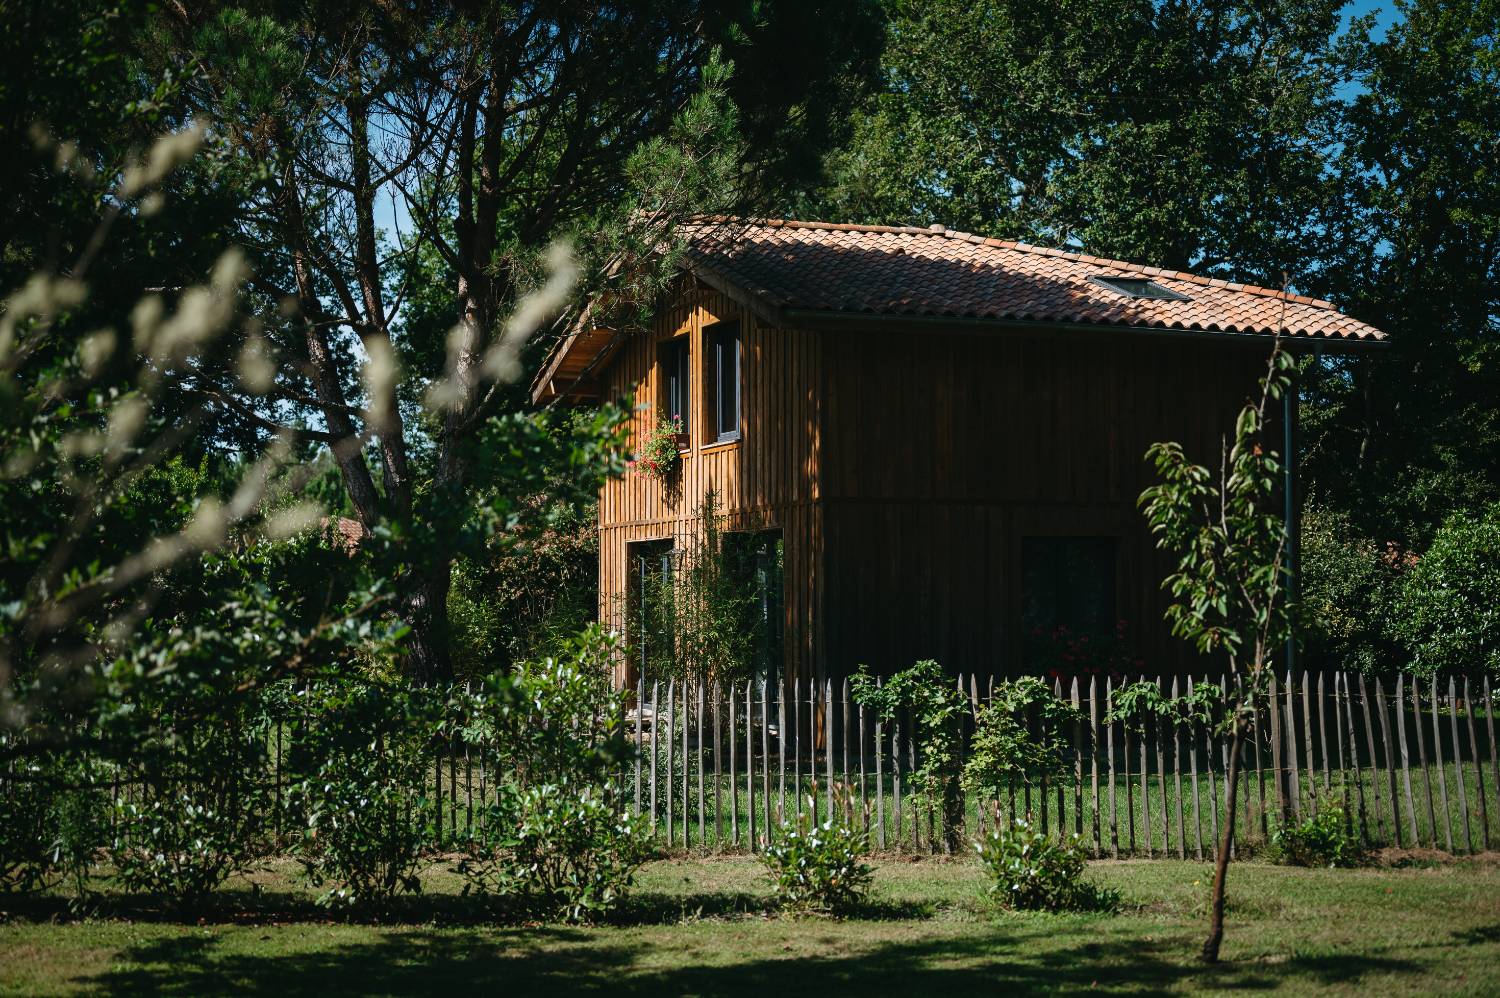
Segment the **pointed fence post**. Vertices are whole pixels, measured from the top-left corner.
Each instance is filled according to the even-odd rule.
[[[1089,739],[1092,807],[1092,834],[1095,858],[1102,855],[1100,801],[1099,787],[1100,775],[1099,757],[1097,677],[1091,675],[1089,681]]]
[[[634,813],[637,817],[641,814],[642,806],[641,782],[642,778],[642,751],[644,743],[644,717],[645,713],[644,674],[638,675],[636,701],[636,754],[634,762],[635,785],[634,790]]]
[[[739,785],[737,775],[738,730],[736,713],[738,700],[736,685],[731,679],[728,687],[729,727],[729,769],[731,838],[733,846],[738,847],[740,843],[739,808]],[[747,714],[747,728],[749,722]]]
[[[1109,801],[1111,858],[1119,859],[1119,842],[1116,801],[1116,783],[1114,767],[1114,725],[1109,719],[1112,712],[1112,679],[1107,676],[1105,691],[1105,723],[1107,747],[1105,756],[1108,781],[1108,797]]]
[[[1175,795],[1175,802],[1178,848],[1179,859],[1186,859],[1186,847],[1181,756],[1181,737],[1180,726],[1174,717],[1171,727],[1173,743],[1173,764]],[[1179,698],[1179,680],[1175,676],[1172,681],[1171,696],[1174,701]]]
[[[1379,841],[1385,841],[1384,817],[1381,806],[1380,785],[1380,761],[1376,751],[1366,683],[1363,674],[1358,674],[1359,698],[1364,725],[1371,772],[1371,787],[1374,803],[1373,809],[1376,820],[1376,828]],[[1345,688],[1346,696],[1351,696],[1348,677],[1345,675]],[[1355,760],[1357,768],[1359,763],[1357,754]],[[1352,713],[1352,698],[1349,702]],[[1389,740],[1387,735],[1383,740]]]
[[[1421,840],[1418,829],[1417,813],[1412,790],[1410,776],[1409,754],[1407,744],[1405,718],[1404,674],[1398,674],[1395,696],[1394,711],[1399,743],[1402,780],[1405,795],[1412,846],[1420,846]],[[1377,679],[1377,694],[1381,688]]]
[[[1284,746],[1276,676],[1274,670],[1268,670],[1268,688],[1267,711],[1270,721],[1270,740],[1276,797],[1280,824],[1284,826],[1290,823],[1292,812],[1290,787],[1283,758]]]
[[[1432,680],[1432,690],[1430,708],[1435,760],[1439,786],[1443,818],[1443,829],[1448,853],[1454,853],[1451,813],[1449,805],[1443,759],[1442,735],[1439,720],[1439,704],[1440,696],[1437,677],[1434,673]]]
[[[1347,724],[1347,742],[1356,777],[1356,795],[1361,831],[1361,838],[1367,845],[1370,840],[1363,771],[1359,760],[1353,713],[1353,706],[1347,674],[1341,672],[1337,674],[1336,682],[1341,680],[1343,686],[1345,709],[1344,713]],[[1378,819],[1379,809],[1377,800],[1375,811]]]
[[[1190,776],[1192,795],[1192,811],[1194,826],[1195,858],[1201,862],[1204,858],[1202,830],[1197,741],[1199,723],[1195,718],[1189,721],[1188,733]],[[1190,674],[1187,678],[1187,686],[1189,690],[1194,689],[1193,679]]]
[[[1450,676],[1448,683],[1448,702],[1453,753],[1453,761],[1459,809],[1462,816],[1466,848],[1471,855],[1475,850],[1462,763],[1462,750],[1459,736],[1458,717],[1458,705],[1454,679]]]
[[[875,786],[877,832],[878,847],[883,850],[886,845],[885,820],[885,802],[883,769],[884,749],[884,731],[883,718],[877,712],[875,720],[874,735],[876,785]],[[862,728],[865,720],[865,707],[862,703],[859,708]],[[877,679],[877,688],[881,680]]]
[[[761,800],[762,812],[762,827],[766,845],[770,842],[772,831],[770,776],[769,768],[771,756],[769,750],[768,734],[769,730],[769,712],[768,701],[770,686],[769,682],[762,682],[761,736],[762,774]],[[778,824],[783,816],[778,816]]]
[[[1470,753],[1476,779],[1476,795],[1479,807],[1483,847],[1487,852],[1490,848],[1490,837],[1488,807],[1480,749],[1477,738],[1474,716],[1474,705],[1471,697],[1469,680],[1466,676],[1463,681],[1463,695],[1470,748]]]
[[[654,681],[652,687],[652,717],[650,747],[651,754],[650,763],[650,814],[651,832],[653,839],[657,835],[658,799],[658,743],[659,714],[657,708],[660,701],[660,681]]]
[[[745,739],[747,822],[747,840],[750,851],[755,852],[759,850],[756,836],[755,803],[754,727],[754,679],[746,681],[745,697],[746,734]],[[761,704],[764,712],[764,698]]]

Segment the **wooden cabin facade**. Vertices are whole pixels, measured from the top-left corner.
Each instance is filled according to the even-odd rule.
[[[646,331],[589,330],[559,345],[534,387],[535,397],[634,399],[630,433],[641,442],[666,412],[683,413],[680,468],[666,484],[636,472],[604,485],[599,506],[599,616],[621,630],[644,554],[700,543],[704,501],[712,491],[726,532],[779,536],[783,556],[779,635],[786,674],[837,678],[864,664],[887,673],[930,657],[954,671],[1036,672],[1068,652],[1057,636],[1082,636],[1163,675],[1193,669],[1192,651],[1168,633],[1161,581],[1172,565],[1154,543],[1135,502],[1153,478],[1143,454],[1157,440],[1178,440],[1195,460],[1212,461],[1238,410],[1258,389],[1274,335],[1332,350],[1378,345],[1385,336],[1313,300],[940,230],[706,220],[690,231],[685,270]]]

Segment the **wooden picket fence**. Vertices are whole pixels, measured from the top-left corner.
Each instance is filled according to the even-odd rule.
[[[822,821],[834,811],[831,786],[842,786],[878,850],[936,851],[943,837],[929,814],[914,802],[912,780],[920,749],[909,717],[881,718],[853,702],[847,680],[713,683],[641,679],[625,720],[638,750],[617,777],[623,797],[665,847],[712,850],[759,850],[781,822],[809,811]],[[1366,844],[1472,853],[1500,846],[1500,753],[1495,726],[1500,707],[1490,677],[1376,678],[1341,672],[1301,672],[1277,676],[1253,707],[1252,730],[1242,762],[1237,842],[1251,851],[1265,842],[1284,812],[1300,819],[1335,801],[1347,816],[1349,830]],[[1035,787],[1012,786],[997,800],[966,800],[965,831],[970,837],[1014,816],[1028,816],[1050,835],[1079,835],[1093,856],[1211,858],[1226,809],[1227,742],[1204,724],[1108,721],[1118,692],[1126,682],[1148,679],[1173,698],[1204,679],[1228,690],[1227,677],[1183,677],[1179,679],[1084,677],[1053,682],[1053,694],[1076,707],[1082,721],[1061,734],[1070,748],[1060,777]],[[431,848],[453,847],[483,825],[503,778],[457,737],[434,746],[427,772]],[[277,725],[269,749],[272,821],[277,840],[294,833],[282,813],[291,730]],[[965,755],[978,712],[989,702],[996,678],[966,673],[951,679],[970,706],[960,734]],[[137,788],[124,772],[112,790],[118,798],[133,799]],[[0,773],[0,799],[14,789]]]
[[[631,806],[648,819],[661,845],[686,848],[759,850],[778,823],[808,809],[822,821],[834,809],[828,787],[846,787],[877,849],[933,850],[942,839],[927,813],[914,805],[911,781],[919,750],[909,718],[882,719],[852,701],[848,682],[796,680],[776,687],[753,681],[724,684],[640,680],[629,726],[639,751],[620,778]],[[1252,737],[1245,747],[1237,838],[1247,849],[1264,842],[1284,811],[1299,818],[1337,801],[1351,828],[1366,843],[1474,853],[1500,840],[1500,773],[1491,682],[1460,677],[1375,679],[1341,672],[1282,674],[1255,705]],[[1063,734],[1071,748],[1063,777],[1035,788],[1015,787],[998,800],[967,801],[966,832],[971,836],[1012,815],[1028,815],[1050,834],[1080,836],[1094,856],[1211,857],[1225,813],[1227,742],[1202,724],[1106,721],[1122,681],[1101,677],[1054,681],[1054,694],[1076,706],[1084,721]],[[965,749],[979,709],[989,701],[995,679],[967,673],[952,680],[972,707],[963,729]],[[1157,680],[1174,697],[1205,677]],[[449,758],[449,792],[456,795],[461,774]],[[1224,690],[1227,677],[1207,677]]]

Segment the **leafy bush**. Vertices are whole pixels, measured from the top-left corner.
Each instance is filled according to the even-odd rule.
[[[545,784],[507,789],[490,822],[497,831],[483,842],[483,851],[462,861],[459,868],[471,887],[483,893],[517,902],[521,913],[543,919],[577,923],[594,922],[616,909],[633,883],[634,873],[650,851],[646,826],[621,807],[609,789],[587,785]]]
[[[871,868],[862,861],[869,851],[869,835],[853,821],[847,798],[835,793],[834,816],[818,824],[815,815],[817,807],[816,797],[810,798],[808,808],[793,820],[782,823],[761,857],[772,877],[775,897],[782,908],[793,911],[835,915],[846,914],[866,900],[872,880]]]
[[[998,906],[1007,909],[1033,911],[1113,911],[1120,905],[1118,892],[1083,880],[1087,857],[1077,835],[1061,843],[1041,833],[1024,819],[1016,818],[1008,826],[996,828],[976,843],[976,850],[992,882],[988,893]]]
[[[624,692],[614,689],[610,670],[619,650],[618,642],[595,625],[568,643],[562,655],[523,665],[512,675],[491,675],[470,699],[467,724],[462,733],[472,755],[494,762],[491,772],[506,774],[497,788],[498,802],[483,809],[457,870],[467,881],[466,889],[507,899],[529,916],[575,922],[595,921],[619,905],[647,854],[646,829],[628,813],[615,773],[631,754],[624,736]]]
[[[1411,652],[1413,669],[1422,673],[1487,671],[1500,674],[1500,503],[1495,503],[1478,515],[1458,514],[1448,520],[1438,532],[1427,551],[1407,575],[1400,589],[1396,627],[1398,635]]]
[[[1373,539],[1358,535],[1347,516],[1309,502],[1302,514],[1297,608],[1298,633],[1311,660],[1332,667],[1373,672],[1391,665],[1397,651],[1391,629],[1394,604],[1408,562],[1393,545],[1382,546]]]
[[[870,707],[889,721],[903,708],[911,713],[919,752],[917,767],[911,772],[914,806],[940,818],[945,850],[956,853],[962,845],[964,800],[960,781],[962,772],[959,750],[961,717],[970,711],[968,698],[958,691],[937,662],[926,659],[888,678],[881,686],[863,665],[851,681],[851,695],[857,704]]]
[[[426,748],[434,728],[436,694],[419,689],[387,688],[364,682],[332,681],[314,684],[298,698],[299,721],[291,765],[297,777],[289,795],[290,808],[304,829],[295,850],[311,885],[325,889],[316,900],[324,906],[347,906],[420,890],[419,870],[432,825],[432,802],[425,796]]]
[[[96,765],[77,764],[51,758],[23,763],[18,770],[23,779],[7,779],[0,794],[4,817],[0,822],[0,892],[31,892],[53,886],[62,879],[70,882],[78,896],[84,895],[95,858],[108,840],[109,799],[99,785],[102,768]],[[0,736],[0,747],[5,747],[5,739]]]
[[[1070,743],[1071,725],[1081,720],[1080,712],[1056,698],[1043,681],[1033,676],[997,683],[990,701],[979,712],[968,761],[963,771],[962,784],[969,793],[994,799],[1006,785],[1018,782],[1028,786],[1036,786],[1044,776],[1055,775],[1061,772]],[[1035,731],[1022,720],[1028,716],[1039,721]]]
[[[1330,799],[1321,802],[1315,813],[1298,822],[1277,827],[1272,833],[1268,852],[1272,861],[1301,866],[1352,867],[1364,862],[1364,852],[1357,838],[1348,831],[1348,814],[1339,802]]]
[[[172,627],[156,633],[114,665],[115,679],[165,665],[172,670],[165,678],[134,686],[127,680],[120,684],[129,694],[106,702],[105,726],[121,745],[134,741],[123,772],[135,787],[133,798],[116,802],[113,857],[118,878],[130,890],[158,893],[184,903],[195,902],[263,855],[269,846],[265,836],[270,803],[267,782],[266,726],[254,698],[235,691],[244,674],[239,667],[253,656],[258,635],[240,628],[241,620],[183,628]]]

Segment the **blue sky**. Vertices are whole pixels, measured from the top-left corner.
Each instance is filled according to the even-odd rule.
[[[410,221],[405,208],[393,189],[387,189],[377,205],[376,214],[377,225],[385,230],[387,238],[393,238],[398,228],[406,237],[410,235]],[[1398,19],[1394,0],[1352,0],[1345,11],[1346,24],[1354,18],[1374,13],[1376,19],[1376,33],[1378,37]]]

